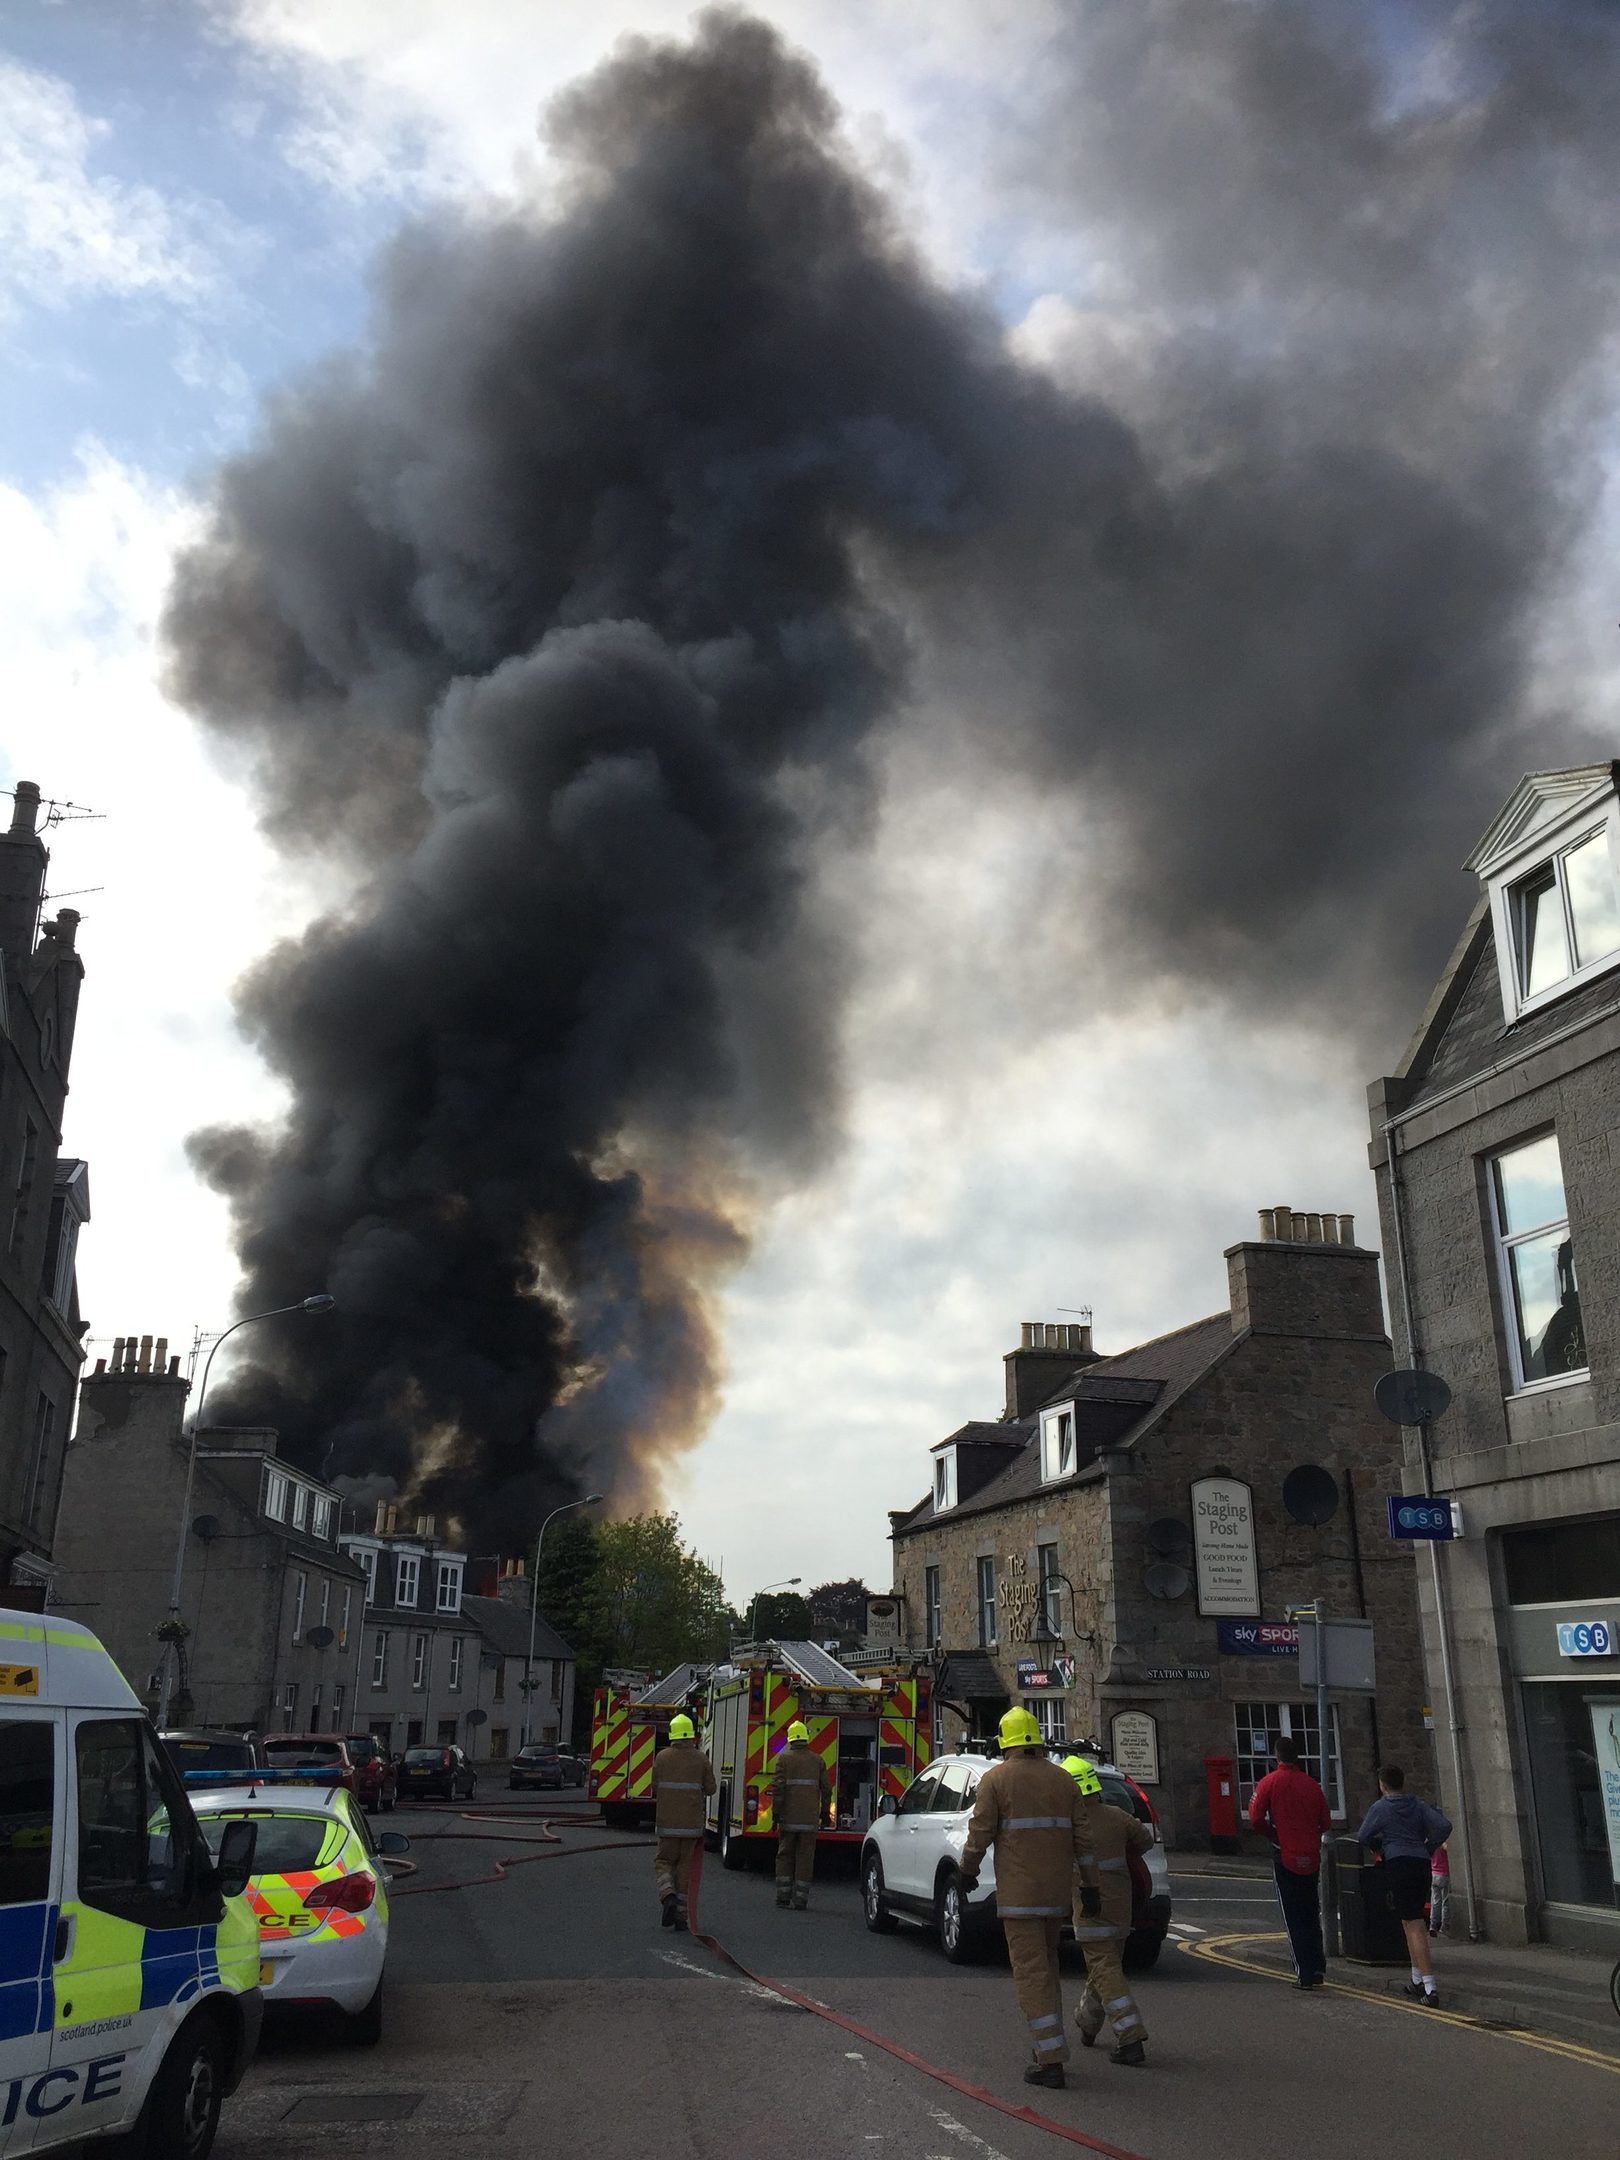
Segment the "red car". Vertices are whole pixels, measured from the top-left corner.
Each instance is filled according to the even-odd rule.
[[[396,1774],[393,1766],[371,1734],[350,1735],[273,1735],[260,1743],[268,1767],[283,1770],[312,1768],[330,1775],[333,1782],[353,1793],[365,1809],[388,1811],[395,1805]]]
[[[385,1748],[374,1736],[364,1733],[352,1733],[344,1737],[356,1765],[359,1779],[358,1796],[367,1812],[388,1812],[393,1810],[397,1797],[397,1765]]]

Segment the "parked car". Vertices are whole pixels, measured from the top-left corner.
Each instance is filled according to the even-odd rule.
[[[245,1819],[258,1826],[247,1896],[259,1919],[261,1984],[266,2011],[308,2004],[329,2004],[343,2016],[345,2038],[357,2045],[374,2045],[382,2036],[389,1907],[386,1860],[409,1853],[410,1840],[390,1830],[374,1838],[361,1805],[345,1787],[318,1785],[295,1790],[251,1785],[245,1781],[234,1787],[195,1794],[194,1807],[204,1838],[217,1856],[228,1822]]]
[[[999,1758],[963,1752],[938,1758],[918,1775],[897,1803],[887,1796],[862,1845],[861,1873],[863,1905],[867,1928],[876,1933],[892,1932],[901,1917],[918,1920],[937,1931],[943,1951],[952,1962],[969,1962],[985,1953],[992,1942],[995,1917],[994,1853],[987,1854],[976,1889],[968,1895],[961,1884],[960,1861],[979,1781]],[[1156,1962],[1171,1919],[1168,1863],[1151,1801],[1124,1773],[1091,1755],[1097,1766],[1105,1800],[1152,1826],[1155,1842],[1146,1857],[1147,1888],[1138,1890],[1124,1961],[1136,1971]]]
[[[395,1805],[397,1797],[397,1765],[385,1747],[370,1733],[352,1733],[344,1736],[357,1770],[357,1792],[363,1806],[370,1812],[390,1812]]]
[[[261,1743],[267,1766],[279,1770],[312,1769],[330,1775],[334,1782],[359,1797],[360,1773],[358,1761],[349,1741],[344,1735],[270,1735]]]
[[[259,1743],[254,1737],[223,1729],[185,1728],[162,1732],[159,1736],[170,1759],[182,1774],[195,1770],[208,1771],[253,1769],[265,1766]]]
[[[567,1786],[583,1786],[586,1774],[585,1767],[578,1758],[562,1750],[554,1743],[532,1743],[523,1747],[511,1761],[509,1772],[509,1789],[560,1790]]]
[[[464,1751],[457,1745],[417,1745],[407,1749],[399,1766],[398,1787],[400,1794],[411,1797],[472,1798],[476,1790],[476,1774]]]

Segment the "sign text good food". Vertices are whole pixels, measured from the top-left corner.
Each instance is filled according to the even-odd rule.
[[[1193,1482],[1190,1489],[1199,1610],[1203,1615],[1257,1617],[1261,1610],[1251,1487],[1238,1478],[1207,1477]]]

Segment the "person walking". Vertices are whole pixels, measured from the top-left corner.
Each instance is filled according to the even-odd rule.
[[[788,1726],[787,1744],[777,1759],[771,1790],[772,1816],[777,1835],[776,1872],[776,1906],[801,1910],[807,1909],[809,1889],[813,1876],[818,1835],[825,1818],[832,1787],[826,1766],[810,1748],[807,1726],[798,1720]]]
[[[1370,1806],[1357,1834],[1363,1845],[1376,1844],[1383,1854],[1385,1889],[1410,1948],[1411,1978],[1405,1993],[1428,2007],[1438,2007],[1438,1994],[1429,1945],[1428,1909],[1433,1855],[1444,1847],[1453,1827],[1441,1812],[1406,1790],[1402,1766],[1389,1762],[1379,1770],[1380,1798]]]
[[[1085,1958],[1087,1986],[1075,2019],[1084,2047],[1093,2047],[1105,2021],[1111,2025],[1115,2042],[1109,2060],[1122,2066],[1145,2066],[1147,2030],[1123,1971],[1123,1951],[1132,1923],[1133,1899],[1130,1860],[1151,1850],[1152,1834],[1145,1824],[1105,1800],[1096,1767],[1089,1759],[1073,1754],[1061,1766],[1075,1780],[1094,1857],[1080,1868],[1081,1886],[1074,1913],[1074,1932]]]
[[[1430,1861],[1430,1899],[1428,1932],[1432,1941],[1443,1933],[1449,1912],[1450,1892],[1450,1872],[1448,1846],[1442,1843],[1432,1854]]]
[[[686,1932],[688,1895],[695,1851],[705,1832],[705,1797],[716,1791],[716,1778],[709,1760],[697,1746],[692,1718],[679,1712],[670,1721],[668,1743],[655,1757],[651,1774],[655,1806],[655,1883],[661,1904],[661,1926]]]
[[[995,1849],[997,1909],[1007,1944],[1017,1996],[1027,2022],[1034,2059],[1022,2074],[1027,2084],[1063,2089],[1069,2048],[1063,2025],[1058,1953],[1062,1927],[1072,1908],[1075,1865],[1091,1862],[1096,1853],[1075,1780],[1046,1756],[1041,1728],[1029,1711],[1017,1706],[1001,1717],[999,1735],[1003,1758],[981,1777],[959,1870],[963,1892],[971,1895],[988,1851]],[[1087,1905],[1101,1903],[1095,1890],[1085,1893]]]
[[[1284,1735],[1274,1743],[1275,1769],[1257,1783],[1247,1813],[1252,1828],[1269,1832],[1274,1845],[1274,1878],[1292,1953],[1298,1987],[1307,1990],[1321,1985],[1325,1977],[1325,1958],[1319,1906],[1321,1841],[1331,1826],[1331,1810],[1321,1785],[1300,1766],[1298,1742]]]

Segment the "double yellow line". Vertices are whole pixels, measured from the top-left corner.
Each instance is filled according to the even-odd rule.
[[[1620,2058],[1560,2038],[1496,2026],[1476,2018],[1415,2004],[1386,1993],[1330,1980],[1323,1984],[1329,1990],[1402,2013],[1410,2012],[1429,2022],[1441,2022],[1486,2036],[1506,2040],[1620,2076]],[[1293,1985],[1290,1976],[1270,1965],[1232,1954],[1234,1946],[1286,1942],[1286,1936],[1279,1934],[1232,1934],[1179,1941],[1178,1948],[1197,1958]]]

